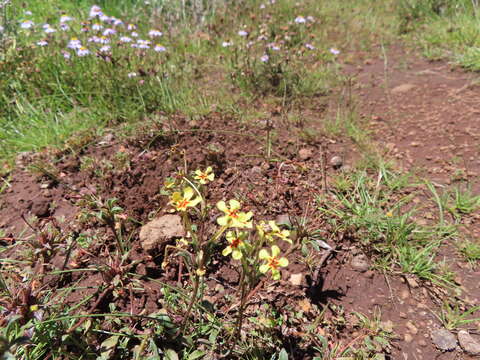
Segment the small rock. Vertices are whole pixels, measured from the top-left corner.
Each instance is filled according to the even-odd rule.
[[[394,94],[400,94],[408,92],[415,88],[416,86],[412,84],[407,83],[397,86],[391,90],[391,93]]]
[[[447,330],[442,328],[441,329],[437,329],[432,331],[431,334],[431,338],[434,345],[439,349],[443,351],[449,351],[455,349],[457,342],[455,336]]]
[[[295,274],[291,274],[289,280],[291,284],[295,286],[299,286],[302,285],[303,279],[303,274],[301,273],[297,273]]]
[[[411,321],[407,321],[406,326],[412,334],[416,335],[418,333],[418,329],[417,328]]]
[[[282,225],[290,227],[292,226],[291,219],[289,214],[281,214],[276,217],[275,221],[278,225]]]
[[[413,340],[413,336],[411,334],[407,333],[404,336],[404,341],[408,343],[412,342]]]
[[[50,203],[48,199],[41,198],[37,199],[36,199],[32,206],[31,210],[32,214],[38,217],[45,217],[49,215],[50,211]]]
[[[142,227],[140,231],[140,240],[142,248],[146,251],[151,251],[159,248],[166,242],[176,237],[181,237],[185,236],[185,230],[182,224],[181,216],[170,214],[162,216],[151,221]]]
[[[309,148],[303,148],[301,149],[300,149],[298,154],[300,159],[304,161],[309,160],[313,155],[313,150]]]
[[[425,340],[421,339],[418,341],[418,344],[423,347],[427,346],[427,342]]]
[[[480,355],[480,342],[475,339],[465,330],[460,330],[458,333],[458,340],[460,344],[460,345],[464,351],[471,355]]]
[[[339,168],[343,165],[343,161],[341,157],[339,156],[333,156],[330,160],[330,165],[332,165],[334,169],[338,169]]]
[[[365,271],[369,270],[369,264],[367,258],[364,254],[361,254],[354,257],[353,258],[351,262],[351,265],[354,270],[361,272],[367,272]]]
[[[407,277],[406,280],[408,284],[411,288],[417,288],[419,285],[417,281],[412,277]]]

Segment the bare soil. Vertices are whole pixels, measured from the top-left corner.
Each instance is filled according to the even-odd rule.
[[[93,244],[85,251],[78,251],[67,258],[68,249],[62,246],[53,258],[43,257],[29,265],[39,274],[34,296],[47,289],[75,284],[86,289],[72,292],[65,300],[65,304],[74,304],[91,294],[91,298],[77,311],[108,312],[108,302],[114,302],[118,309],[136,314],[150,314],[165,306],[158,281],[176,285],[178,281],[178,268],[174,265],[163,272],[161,255],[143,252],[138,240],[140,225],[167,210],[167,199],[158,193],[165,178],[177,172],[186,162],[191,170],[212,165],[218,178],[210,188],[209,202],[233,198],[241,199],[245,209],[254,211],[256,219],[275,219],[278,215],[307,216],[315,227],[328,233],[328,226],[315,213],[315,195],[324,193],[324,170],[329,178],[337,172],[328,162],[333,156],[354,146],[347,141],[322,137],[304,142],[292,135],[296,131],[277,120],[270,131],[266,122],[243,124],[225,115],[214,113],[193,122],[178,116],[172,124],[153,126],[141,135],[125,139],[109,135],[76,153],[39,154],[20,159],[18,168],[11,174],[10,185],[0,197],[0,228],[6,235],[0,240],[6,245],[14,245],[1,257],[23,258],[27,243],[42,244],[47,223],[62,233],[74,232],[109,238],[108,244]],[[480,163],[478,156],[480,130],[479,109],[480,97],[475,75],[456,70],[442,62],[431,63],[398,47],[388,52],[388,59],[365,57],[356,65],[345,65],[346,72],[355,77],[354,93],[359,99],[359,110],[369,121],[372,136],[387,155],[393,157],[404,170],[415,170],[436,183],[444,186],[467,179],[478,194]],[[339,341],[346,347],[362,344],[369,331],[360,327],[353,311],[380,317],[383,323],[391,322],[394,336],[389,359],[471,359],[459,349],[441,353],[432,343],[430,333],[441,325],[434,313],[439,309],[438,294],[430,285],[398,275],[385,274],[372,269],[364,272],[352,268],[351,261],[361,250],[347,237],[334,238],[336,251],[320,270],[316,280],[298,252],[290,255],[290,267],[284,271],[279,286],[271,286],[271,280],[251,296],[247,312],[252,315],[263,311],[261,305],[267,303],[285,317],[293,310],[305,312],[305,321],[313,320],[322,306],[326,306],[327,319],[336,325],[335,329],[319,324],[317,331],[327,337],[332,344]],[[80,223],[78,201],[89,193],[104,199],[115,197],[133,222],[127,224],[132,246],[129,269],[116,269],[113,256],[115,242],[111,233],[98,222]],[[218,256],[207,276],[210,287],[204,297],[221,312],[227,314],[231,305],[226,299],[235,293],[238,276],[235,264]],[[458,255],[453,245],[446,246],[445,255],[457,274],[456,280],[464,291],[460,297],[470,304],[480,304],[479,269],[471,267]],[[305,336],[303,324],[286,323],[281,330],[285,340],[283,345],[295,359],[310,359],[315,353],[314,342]],[[142,291],[126,283],[120,292],[99,293],[98,286],[107,284],[123,271],[136,272]],[[88,267],[92,265],[104,266],[110,270],[70,275],[42,275],[53,271]],[[265,139],[267,131],[274,132],[276,145],[271,159],[265,159]],[[478,212],[465,224],[470,234],[479,235]],[[290,275],[300,273],[305,275],[300,286],[291,285]],[[43,171],[27,170],[22,164],[43,164]],[[140,333],[146,330],[139,323],[131,325]],[[40,221],[30,225],[31,214]],[[184,287],[188,280],[185,275],[179,282]],[[182,320],[180,312],[175,319]]]

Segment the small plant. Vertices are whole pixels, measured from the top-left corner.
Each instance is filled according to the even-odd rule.
[[[471,264],[475,264],[476,262],[480,261],[480,243],[472,241],[466,240],[460,246],[460,252]]]
[[[288,261],[286,257],[280,255],[281,251],[277,243],[283,241],[292,244],[289,230],[283,230],[273,221],[260,221],[254,227],[253,213],[241,211],[242,207],[241,203],[235,199],[231,199],[227,202],[219,201],[215,206],[222,214],[216,219],[217,228],[208,226],[208,220],[214,207],[206,202],[207,185],[215,178],[212,168],[208,167],[205,171],[197,170],[187,177],[186,171],[166,180],[162,193],[168,195],[173,211],[180,212],[187,236],[174,246],[168,245],[165,250],[163,267],[168,266],[173,255],[180,256],[182,263],[186,263],[193,289],[192,295],[184,315],[184,319],[179,331],[183,332],[194,304],[199,301],[198,294],[209,264],[220,239],[225,235],[227,246],[222,249],[222,256],[231,256],[233,260],[240,263],[241,270],[238,291],[239,297],[238,314],[235,333],[231,333],[236,343],[241,332],[244,312],[248,295],[259,282],[261,277],[270,274],[274,280],[279,280],[281,276],[280,269],[288,265]]]
[[[476,313],[480,312],[480,306],[476,306],[466,309],[461,305],[457,302],[453,305],[445,301],[440,313],[434,313],[436,317],[440,320],[444,327],[448,330],[455,330],[463,326],[480,321],[480,317],[475,318],[473,317]]]

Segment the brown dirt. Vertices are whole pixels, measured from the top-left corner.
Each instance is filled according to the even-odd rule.
[[[352,145],[321,137],[308,143],[299,143],[281,123],[273,124],[276,134],[275,161],[265,161],[265,123],[239,125],[234,119],[214,113],[194,124],[180,117],[174,121],[175,128],[183,131],[171,133],[160,124],[143,135],[124,140],[109,136],[76,154],[57,154],[54,161],[48,156],[31,161],[54,165],[55,176],[18,169],[12,174],[11,185],[0,197],[0,229],[6,233],[3,243],[12,246],[7,253],[10,258],[22,258],[28,242],[40,247],[45,246],[46,225],[63,216],[66,221],[57,225],[61,233],[83,233],[100,238],[109,237],[108,246],[93,243],[84,251],[76,249],[65,264],[68,248],[60,244],[56,257],[35,259],[30,266],[40,272],[96,266],[104,269],[91,275],[85,271],[68,275],[38,276],[40,289],[75,285],[80,288],[64,300],[66,304],[75,304],[86,296],[93,296],[79,311],[109,311],[108,303],[114,303],[117,309],[135,314],[150,314],[162,308],[168,309],[156,279],[175,285],[178,274],[176,265],[164,272],[160,268],[162,257],[144,253],[138,243],[139,224],[166,210],[166,199],[158,194],[164,179],[182,168],[185,159],[191,169],[213,165],[217,178],[210,190],[210,202],[236,197],[242,201],[246,210],[253,210],[257,219],[272,219],[281,214],[307,215],[316,228],[328,229],[312,210],[315,196],[323,191],[321,144],[328,149],[327,159]],[[388,68],[385,73],[383,58],[370,59],[357,66],[347,66],[347,72],[356,75],[355,93],[361,99],[360,110],[371,122],[371,130],[376,141],[406,169],[419,168],[433,181],[446,184],[465,178],[477,189],[480,164],[477,158],[480,124],[477,120],[478,88],[474,84],[475,76],[451,69],[446,63],[430,63],[395,47],[388,55]],[[320,285],[312,286],[311,274],[299,253],[290,254],[291,265],[284,273],[280,286],[270,286],[270,281],[251,298],[247,315],[263,314],[262,304],[269,304],[286,318],[292,309],[304,311],[306,320],[313,321],[318,314],[315,306],[327,305],[327,320],[337,324],[336,330],[320,324],[315,331],[326,336],[330,341],[352,346],[363,343],[369,332],[360,327],[351,312],[359,312],[371,317],[378,315],[383,322],[392,321],[394,336],[390,359],[469,359],[460,349],[445,354],[436,350],[430,339],[431,330],[440,326],[433,312],[439,310],[435,295],[425,283],[413,287],[403,276],[384,274],[375,271],[357,272],[351,266],[351,259],[360,250],[346,238],[336,239],[337,251],[320,272]],[[115,196],[127,214],[137,221],[127,223],[127,230],[132,233],[132,250],[128,267],[119,269],[113,256],[114,241],[107,229],[97,222],[78,223],[78,200],[89,193],[107,199]],[[226,298],[234,294],[238,276],[235,265],[218,256],[207,276],[209,287],[204,298],[226,315],[230,309]],[[315,351],[302,325],[286,322],[281,329],[285,346],[296,359],[310,359]],[[479,304],[478,273],[468,267],[460,257],[455,256],[455,270],[470,302]],[[290,274],[308,274],[300,286],[293,286],[288,281]],[[99,286],[110,284],[116,278],[120,283],[119,290],[107,291],[100,295]],[[139,280],[135,284],[121,276],[127,271],[139,274]],[[392,93],[392,89],[406,83],[414,85],[405,93]],[[304,160],[299,157],[299,149],[311,149],[311,156]],[[36,215],[41,221],[26,225],[31,215]],[[145,330],[137,323],[136,332]],[[335,171],[327,166],[328,174]]]

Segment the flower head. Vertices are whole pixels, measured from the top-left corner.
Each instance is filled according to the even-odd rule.
[[[265,263],[261,265],[259,269],[261,273],[265,274],[269,271],[271,271],[273,280],[279,280],[281,276],[279,269],[279,267],[286,267],[289,263],[287,258],[283,257],[279,257],[280,251],[279,247],[274,244],[271,248],[271,254],[265,249],[260,250],[259,255],[259,259],[265,260]]]
[[[265,63],[269,61],[269,56],[266,54],[264,54],[264,55],[260,57],[261,62]]]
[[[115,29],[111,28],[108,28],[104,30],[102,34],[104,35],[102,36],[107,36],[116,34],[117,31]]]
[[[29,29],[33,27],[34,25],[33,21],[29,20],[26,20],[22,21],[22,22],[20,26],[23,29]]]
[[[335,56],[340,54],[340,51],[338,49],[334,48],[330,48],[330,54],[331,52],[334,56],[335,54]]]
[[[202,201],[200,195],[194,198],[194,191],[191,187],[187,187],[183,189],[183,194],[179,192],[175,192],[172,194],[170,204],[174,206],[175,210],[180,211],[186,211],[190,207],[194,207]]]
[[[225,41],[222,43],[222,47],[228,47],[232,46],[232,43],[230,42]]]
[[[99,23],[94,23],[92,26],[92,30],[97,31],[101,30],[103,29],[103,25]]]
[[[73,19],[73,18],[67,15],[62,15],[60,19],[60,22],[63,23],[70,21],[74,20]]]
[[[90,54],[90,51],[85,47],[81,46],[81,47],[77,49],[77,56],[82,57]]]
[[[238,31],[238,35],[242,37],[244,37],[248,36],[248,32],[243,30],[239,30],[241,31]]]
[[[45,40],[41,40],[36,43],[38,46],[43,46],[41,47],[46,46],[48,45],[48,42]]]
[[[124,43],[128,43],[133,41],[132,40],[130,37],[126,36],[123,36],[119,38],[120,42]]]
[[[295,23],[300,24],[306,23],[306,19],[302,16],[299,16],[295,18]]]
[[[153,38],[154,37],[160,37],[164,34],[163,33],[155,29],[153,29],[148,32],[149,37]]]
[[[248,233],[242,231],[238,232],[228,231],[226,235],[226,238],[229,244],[222,252],[222,255],[225,256],[232,254],[233,259],[237,260],[241,259],[243,255],[241,249],[245,247],[245,241],[248,235]]]
[[[217,204],[217,208],[226,214],[218,218],[217,223],[221,226],[233,227],[240,228],[252,228],[252,223],[251,219],[253,215],[252,211],[247,213],[238,211],[241,207],[240,203],[234,199],[230,199],[229,202],[229,208],[224,201],[219,201]]]
[[[165,52],[166,50],[167,49],[163,46],[159,44],[156,44],[154,48],[154,51],[157,52]]]
[[[67,48],[74,49],[79,49],[81,47],[81,43],[79,39],[74,37],[73,39],[72,37],[67,45]]]
[[[274,220],[270,220],[268,224],[263,221],[257,226],[257,230],[260,235],[268,240],[268,241],[273,242],[280,239],[287,242],[291,244],[292,240],[289,238],[290,234],[290,230],[281,230]]]
[[[205,171],[197,170],[195,172],[194,179],[198,181],[199,183],[203,185],[214,180],[214,176],[215,176],[213,172],[212,167],[209,166]]]
[[[90,8],[89,17],[92,18],[101,15],[102,15],[102,13],[101,9],[98,5],[94,5]]]

